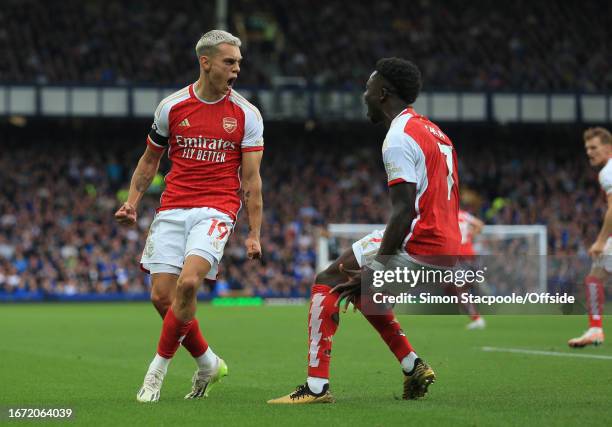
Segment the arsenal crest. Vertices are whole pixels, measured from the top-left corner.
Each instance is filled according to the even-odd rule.
[[[232,133],[237,127],[237,119],[232,117],[226,117],[224,118],[223,119],[223,126],[224,130],[228,133]]]

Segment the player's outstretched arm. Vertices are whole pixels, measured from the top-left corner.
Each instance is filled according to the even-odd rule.
[[[593,257],[598,257],[602,255],[604,248],[606,244],[607,240],[612,233],[612,194],[607,194],[607,209],[601,229],[596,241],[589,250],[589,255]]]
[[[132,225],[136,223],[137,213],[137,207],[143,195],[150,185],[158,170],[161,157],[164,150],[159,151],[153,150],[148,146],[140,159],[132,177],[127,200],[115,213],[115,217],[118,223],[124,225]]]
[[[242,187],[246,213],[249,226],[249,233],[245,243],[247,251],[247,255],[249,259],[260,258],[262,253],[260,241],[260,235],[263,211],[262,184],[260,173],[260,168],[263,151],[251,151],[247,152],[243,152],[242,165]]]
[[[383,237],[379,251],[377,255],[377,260],[381,261],[378,257],[393,255],[397,253],[410,229],[412,222],[416,215],[415,207],[416,193],[416,183],[401,182],[390,187],[390,195],[392,206],[392,212]]]

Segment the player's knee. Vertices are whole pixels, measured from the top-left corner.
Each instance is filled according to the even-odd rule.
[[[333,266],[331,266],[316,275],[315,280],[315,284],[323,285],[334,286],[339,283],[340,277],[340,273],[338,269]]]
[[[177,298],[190,299],[195,298],[198,289],[201,283],[197,275],[188,275],[179,277],[177,284]]]
[[[600,267],[592,267],[590,272],[589,275],[594,277],[600,280],[605,280],[607,276],[607,271]]]
[[[161,292],[154,290],[152,290],[150,297],[152,303],[160,314],[163,317],[172,303],[172,301],[169,294]]]

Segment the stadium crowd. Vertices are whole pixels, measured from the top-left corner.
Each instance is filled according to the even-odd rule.
[[[47,296],[85,294],[142,294],[147,292],[149,276],[139,270],[139,259],[158,201],[162,180],[157,180],[140,206],[138,228],[121,228],[114,222],[113,213],[125,193],[131,174],[143,147],[124,140],[109,141],[93,140],[86,144],[44,142],[11,144],[0,159],[0,294],[13,295],[43,294]],[[307,132],[292,138],[291,145],[278,138],[268,139],[262,169],[264,185],[264,226],[262,231],[263,263],[247,261],[243,245],[247,225],[242,216],[226,248],[221,273],[215,286],[205,291],[215,294],[240,293],[250,295],[307,296],[314,275],[317,234],[326,223],[339,222],[362,223],[384,223],[389,211],[385,174],[378,154],[380,147],[375,138],[356,148],[354,135],[344,136],[342,131],[332,131],[326,135],[311,135]],[[460,174],[464,197],[471,210],[490,224],[547,224],[549,252],[563,262],[588,265],[587,249],[595,238],[606,205],[599,191],[595,172],[589,169],[578,140],[572,145],[510,143],[523,137],[516,133],[494,135],[497,143],[469,141],[489,141],[481,135],[472,135],[470,131],[456,134],[455,143],[460,154]],[[549,282],[574,280],[573,276],[555,277],[561,270],[557,268],[551,274]],[[321,145],[322,140],[334,141],[333,145]]]
[[[485,0],[470,3],[470,9],[458,0],[439,2],[423,0],[407,2],[383,0],[370,7],[359,7],[335,0],[297,0],[293,1],[229,0],[230,29],[242,38],[245,61],[241,84],[265,86],[279,83],[278,77],[297,77],[307,84],[361,88],[364,77],[379,57],[396,55],[414,59],[427,77],[427,89],[478,90],[564,90],[603,91],[612,89],[612,69],[609,59],[612,55],[612,3],[598,0],[592,1],[534,2],[526,0],[496,3],[494,8]],[[7,0],[0,12],[0,49],[7,54],[0,64],[0,82],[124,84],[129,83],[180,84],[195,79],[193,45],[202,33],[214,26],[215,4],[214,0],[171,2],[138,0],[129,2],[68,0],[54,3],[52,14],[47,3],[30,0]]]

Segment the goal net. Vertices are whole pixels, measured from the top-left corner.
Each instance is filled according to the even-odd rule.
[[[515,292],[545,292],[547,288],[547,230],[545,225],[488,225],[483,228],[482,233],[475,238],[474,247],[478,256],[475,261],[479,268],[485,268],[487,272],[486,276],[488,292],[495,295],[505,295]],[[330,224],[320,234],[317,247],[317,271],[321,271],[325,268],[342,253],[351,247],[352,243],[375,230],[383,229],[385,224],[348,224]]]

